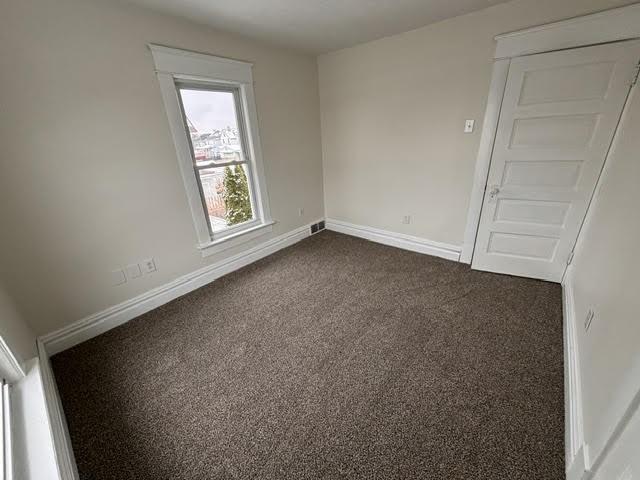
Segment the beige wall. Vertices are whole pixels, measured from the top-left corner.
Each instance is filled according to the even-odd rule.
[[[4,286],[0,283],[0,336],[7,344],[20,363],[23,363],[36,356],[36,340],[35,335],[30,327],[18,311],[16,306],[12,299],[8,295]]]
[[[501,33],[633,2],[621,0],[518,0],[398,35],[320,56],[319,62],[323,160],[326,216],[330,218],[417,236],[458,246],[462,245],[473,174],[491,72],[495,35]],[[474,134],[462,134],[464,119],[476,119]],[[401,224],[402,215],[412,215],[413,224]]]
[[[574,259],[565,279],[573,291],[582,387],[585,441],[589,446],[592,460],[600,453],[611,433],[634,397],[640,390],[640,352],[638,348],[640,336],[640,293],[638,275],[640,271],[640,251],[637,244],[640,234],[640,217],[637,210],[640,205],[640,164],[638,160],[640,123],[640,95],[636,86],[628,103],[598,188],[577,245]],[[589,308],[596,314],[587,333],[583,326]]]
[[[220,258],[215,256],[203,259],[195,246],[197,241],[151,57],[146,45],[150,42],[254,62],[255,90],[271,210],[277,224],[272,235],[279,235],[323,216],[320,132],[316,58],[262,45],[180,20],[114,2],[87,0],[31,0],[24,2],[4,2],[0,19],[0,178],[2,233],[0,240],[0,277],[38,335],[46,333],[172,280]],[[110,286],[110,270],[149,257],[155,257],[159,271],[116,287]],[[298,217],[298,207],[306,209],[304,217]]]

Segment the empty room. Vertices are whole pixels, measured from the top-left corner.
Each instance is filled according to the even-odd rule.
[[[0,0],[0,480],[156,480],[299,479],[410,480],[640,480],[640,81],[640,4],[627,0]]]

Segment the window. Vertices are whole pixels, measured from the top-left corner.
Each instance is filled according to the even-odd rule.
[[[0,463],[2,470],[0,475],[0,479],[7,480],[11,480],[13,471],[12,466],[11,437],[10,411],[9,386],[4,379],[1,379],[0,418],[2,429],[0,436]]]
[[[10,385],[14,384],[21,380],[25,374],[20,364],[2,337],[0,337],[0,480],[9,480],[13,478],[12,434],[11,421]]]
[[[239,89],[225,86],[177,82],[177,88],[181,102],[185,128],[190,140],[192,157],[205,214],[211,235],[250,226],[256,223],[252,199],[253,180],[246,153],[247,152]]]
[[[207,55],[150,45],[188,198],[200,247],[205,256],[269,232],[273,223],[270,217],[257,126],[257,114],[254,103],[251,64]]]

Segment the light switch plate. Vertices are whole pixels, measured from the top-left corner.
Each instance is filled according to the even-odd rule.
[[[126,283],[127,280],[124,272],[122,269],[119,269],[111,271],[111,284],[114,286],[120,285]]]
[[[469,120],[465,120],[464,133],[472,133],[474,128],[475,120],[471,119],[467,119]]]
[[[142,270],[143,270],[145,274],[154,273],[157,269],[154,258],[150,258],[141,261]]]
[[[142,274],[139,264],[131,264],[126,267],[126,269],[127,277],[131,278],[131,279],[140,277]]]

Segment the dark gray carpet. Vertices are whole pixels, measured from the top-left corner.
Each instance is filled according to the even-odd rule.
[[[466,265],[392,248],[325,231],[52,358],[81,479],[400,479],[457,479],[474,480],[563,479],[563,364],[561,295],[560,285],[470,270]]]

